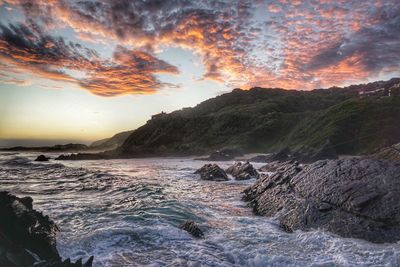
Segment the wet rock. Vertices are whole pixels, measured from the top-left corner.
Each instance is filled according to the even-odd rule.
[[[236,162],[236,163],[227,169],[226,168],[226,173],[228,173],[232,175],[237,180],[246,180],[254,178],[256,179],[260,176],[259,175],[255,168],[248,162],[243,163],[241,162]]]
[[[93,259],[82,265],[66,265],[61,262],[61,258],[56,247],[56,234],[59,230],[56,224],[46,216],[41,213],[34,210],[32,204],[33,200],[29,197],[19,198],[4,191],[0,191],[0,266],[26,267],[29,266],[45,266],[49,267],[56,266],[82,266],[91,267]]]
[[[361,238],[374,242],[395,242],[400,240],[400,164],[368,159],[354,159],[330,160],[322,160],[309,165],[301,166],[297,163],[290,164],[270,177],[262,177],[256,181],[254,185],[245,190],[243,199],[249,202],[256,214],[277,217],[285,231],[323,229],[345,237]]]
[[[200,238],[204,236],[204,234],[200,228],[195,222],[188,220],[189,221],[185,221],[180,227],[181,229],[186,231],[196,238]]]
[[[43,155],[39,155],[35,160],[36,161],[44,162],[45,161],[49,161],[49,158]]]
[[[205,180],[220,181],[224,181],[229,180],[229,179],[224,170],[220,168],[217,164],[206,164],[201,168],[196,171],[195,174],[200,174],[201,178],[201,179]]]

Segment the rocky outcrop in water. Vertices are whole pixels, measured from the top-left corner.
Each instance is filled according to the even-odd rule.
[[[344,237],[362,238],[373,242],[397,242],[400,238],[400,164],[368,159],[345,159],[341,160],[322,160],[303,167],[296,163],[291,164],[270,177],[263,177],[257,180],[255,184],[244,191],[244,200],[249,202],[256,214],[266,216],[274,216],[278,219],[286,231],[318,229],[323,229],[337,234]]]
[[[224,181],[229,180],[229,179],[224,170],[220,168],[217,164],[206,164],[201,168],[196,171],[195,174],[200,174],[201,178],[201,179],[205,180],[220,181]]]
[[[236,162],[236,163],[227,169],[226,168],[226,173],[230,174],[237,180],[246,180],[254,178],[256,179],[260,176],[259,175],[255,168],[248,162],[243,163],[241,162]]]
[[[56,247],[56,234],[59,230],[56,224],[46,216],[39,212],[33,209],[33,200],[29,197],[19,198],[6,192],[2,191],[0,195],[0,266],[9,267],[26,267],[30,266],[53,267],[63,266],[68,267],[76,266],[81,267],[92,267],[93,256],[83,265],[81,259],[75,263],[71,263],[69,259],[62,262]]]
[[[35,160],[36,161],[42,162],[47,161],[49,161],[49,158],[43,155],[39,155]]]
[[[196,238],[200,238],[204,236],[204,234],[200,228],[195,222],[188,220],[189,221],[185,221],[180,227],[181,229],[186,231]]]

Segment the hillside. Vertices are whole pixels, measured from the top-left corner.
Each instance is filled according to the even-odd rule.
[[[248,91],[236,89],[231,92],[203,102],[193,108],[188,108],[167,114],[162,114],[155,116],[144,125],[133,132],[118,150],[118,154],[128,156],[201,154],[226,147],[241,149],[245,152],[273,152],[288,146],[293,149],[310,148],[318,148],[329,140],[339,153],[346,154],[368,153],[379,147],[387,146],[400,140],[400,98],[396,96],[398,92],[399,79],[393,79],[389,81],[352,86],[345,88],[335,88],[306,91],[254,88]],[[360,95],[360,92],[375,92],[379,92],[368,96]],[[385,96],[391,87],[391,97]]]
[[[295,153],[312,153],[320,150],[326,143],[333,147],[338,154],[369,154],[379,149],[400,142],[400,79],[393,79],[388,81],[338,88],[321,89],[310,91],[285,90],[276,88],[253,88],[249,90],[236,89],[230,92],[205,101],[192,108],[185,108],[168,114],[164,113],[155,115],[146,124],[131,132],[121,146],[114,150],[97,154],[80,154],[70,157],[64,156],[59,159],[89,159],[123,157],[166,156],[177,156],[205,154],[223,148],[232,148],[247,152],[265,153],[278,151],[288,147]]]

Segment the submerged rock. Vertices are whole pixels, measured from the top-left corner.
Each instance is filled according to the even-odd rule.
[[[67,267],[71,266],[88,267],[92,266],[93,259],[89,259],[85,264],[80,264],[75,263],[71,264],[63,263],[56,247],[56,234],[59,230],[56,224],[46,216],[39,212],[33,209],[32,204],[33,200],[29,197],[19,198],[4,191],[1,191],[0,197],[0,266],[26,267],[29,266],[42,266],[50,267],[63,266]]]
[[[200,228],[195,222],[188,220],[189,221],[185,221],[180,227],[181,229],[186,231],[196,238],[200,238],[204,236],[204,234]]]
[[[237,180],[247,180],[253,178],[258,179],[259,175],[255,168],[248,162],[243,163],[241,162],[236,162],[236,163],[227,169],[226,168],[226,173],[228,173],[232,175]]]
[[[297,163],[290,164],[270,177],[262,177],[252,186],[245,190],[243,199],[249,202],[256,214],[260,215],[277,217],[285,231],[323,229],[337,234],[344,237],[362,238],[373,242],[397,242],[400,238],[400,164],[368,159],[344,159],[342,160],[324,160],[302,167]]]
[[[201,178],[201,179],[205,180],[220,181],[224,181],[229,180],[229,179],[224,170],[220,168],[217,164],[206,164],[201,168],[196,171],[195,174],[200,174]]]
[[[49,158],[43,155],[39,155],[35,160],[36,161],[40,161],[41,162],[45,161],[49,161]]]

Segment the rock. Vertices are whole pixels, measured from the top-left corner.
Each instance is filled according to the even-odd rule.
[[[56,234],[59,230],[56,224],[46,216],[41,213],[34,210],[32,204],[33,200],[29,197],[19,198],[4,191],[0,191],[0,198],[0,266],[26,267],[36,265],[34,266],[50,267],[63,266],[67,267],[72,266],[87,267],[91,267],[93,259],[89,259],[84,265],[68,264],[63,264],[56,247]]]
[[[185,221],[180,227],[181,229],[186,231],[196,238],[200,238],[204,236],[204,234],[200,228],[195,222],[188,220],[189,221]]]
[[[225,181],[229,180],[229,179],[224,170],[220,168],[217,164],[206,164],[201,168],[196,171],[195,174],[200,174],[201,178],[201,179],[205,180],[220,181]]]
[[[223,149],[213,152],[208,158],[208,160],[213,161],[228,161],[234,159],[234,158],[239,156],[243,156],[243,153],[236,149]]]
[[[44,162],[45,161],[49,161],[49,158],[43,155],[39,155],[35,160],[36,161]]]
[[[329,231],[344,237],[361,238],[375,243],[400,241],[400,164],[376,160],[351,158],[353,159],[327,160],[320,161],[302,167],[297,163],[291,164],[270,177],[262,177],[256,181],[254,185],[245,190],[243,199],[249,202],[256,214],[276,217],[286,231],[318,229]]]
[[[226,168],[226,173],[228,173],[232,175],[237,180],[247,180],[253,178],[257,179],[259,176],[259,174],[249,162],[241,163],[243,162],[236,162],[236,163],[227,169]]]

